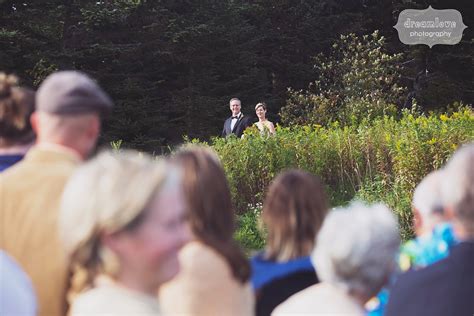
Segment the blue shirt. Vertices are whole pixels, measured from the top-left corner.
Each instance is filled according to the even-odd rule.
[[[16,163],[23,159],[24,155],[0,155],[0,172],[1,172],[10,167]]]
[[[260,253],[251,258],[252,274],[251,280],[253,288],[257,290],[266,284],[274,280],[295,272],[307,271],[316,272],[312,264],[309,256],[298,258],[284,262],[278,262],[264,258],[264,253],[260,251]]]

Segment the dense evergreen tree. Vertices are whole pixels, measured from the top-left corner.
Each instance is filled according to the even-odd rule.
[[[450,3],[446,0],[431,1],[434,8],[455,8],[461,11],[468,28],[461,44],[454,46],[436,46],[431,50],[423,46],[407,46],[399,43],[397,33],[393,27],[400,11],[405,8],[426,8],[428,1],[364,0],[298,0],[205,0],[201,1],[181,0],[110,0],[104,1],[66,0],[0,0],[0,70],[17,73],[26,85],[37,86],[45,76],[58,69],[77,69],[89,73],[110,93],[117,105],[112,117],[106,123],[102,141],[122,139],[124,145],[160,153],[167,145],[179,142],[184,134],[205,139],[220,132],[224,119],[229,115],[228,100],[236,95],[242,99],[244,113],[253,115],[253,105],[262,100],[269,104],[269,118],[274,121],[279,121],[277,114],[287,101],[287,88],[302,89],[318,77],[313,57],[322,52],[327,53],[342,33],[370,34],[377,28],[387,39],[387,49],[394,53],[404,53],[406,58],[404,78],[410,93],[427,109],[440,108],[456,100],[472,103],[473,95],[472,11],[467,0]]]

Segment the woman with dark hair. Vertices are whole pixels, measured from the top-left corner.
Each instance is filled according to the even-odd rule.
[[[253,315],[254,300],[249,281],[250,275],[250,266],[245,256],[233,238],[235,227],[234,216],[229,187],[224,172],[216,155],[208,149],[197,147],[193,147],[179,151],[172,160],[184,170],[184,190],[188,204],[188,220],[193,240],[182,248],[179,255],[181,270],[177,277],[160,288],[159,297],[164,314],[181,315]]]
[[[16,76],[0,73],[0,172],[6,169],[22,159],[28,150],[34,144],[35,136],[30,123],[30,117],[34,109],[34,101],[35,95],[34,91],[24,88],[18,86],[18,80]]]
[[[279,175],[271,184],[264,203],[262,218],[267,231],[266,249],[252,258],[251,262],[253,271],[252,283],[256,296],[256,315],[270,315],[274,308],[295,293],[318,282],[317,276],[309,256],[315,244],[315,239],[328,210],[327,200],[322,183],[315,175],[299,170],[290,170]]]
[[[275,134],[275,128],[272,122],[271,122],[266,118],[267,106],[265,102],[259,102],[255,107],[256,114],[259,120],[258,122],[254,123],[254,124],[259,130],[261,134],[268,134],[272,135]]]

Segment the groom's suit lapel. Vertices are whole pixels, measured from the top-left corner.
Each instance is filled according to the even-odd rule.
[[[226,125],[227,125],[226,128],[228,132],[226,133],[228,134],[232,133],[231,124],[232,120],[230,117],[228,120],[227,118]]]
[[[234,127],[231,132],[233,133],[237,130],[236,129],[240,123],[244,116],[242,113],[239,118],[235,124]],[[232,119],[231,120],[232,122]]]

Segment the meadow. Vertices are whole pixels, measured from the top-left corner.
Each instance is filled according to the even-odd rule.
[[[256,129],[248,129],[244,138],[215,138],[205,143],[198,140],[186,140],[190,143],[199,143],[213,148],[219,155],[229,181],[239,223],[236,237],[248,252],[264,247],[264,231],[259,219],[266,190],[274,177],[283,170],[291,168],[300,168],[318,175],[324,182],[332,207],[343,206],[355,198],[369,203],[382,202],[388,205],[398,217],[401,235],[405,241],[413,236],[412,223],[411,201],[413,190],[423,177],[431,171],[442,167],[456,149],[462,144],[474,141],[474,113],[470,107],[463,107],[457,111],[447,114],[420,114],[404,111],[399,117],[385,116],[351,126],[341,126],[336,121],[325,127],[319,125],[279,127],[275,136],[261,136]]]

